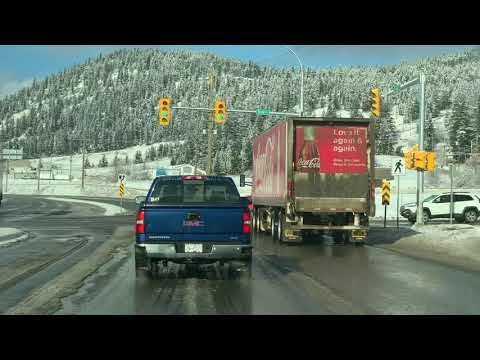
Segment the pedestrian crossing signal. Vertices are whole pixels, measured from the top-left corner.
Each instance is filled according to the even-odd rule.
[[[386,181],[383,181],[382,188],[382,205],[390,205],[390,182]]]

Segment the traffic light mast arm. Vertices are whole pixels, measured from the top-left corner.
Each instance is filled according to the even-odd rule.
[[[398,90],[393,90],[381,96],[385,98],[389,96],[400,92],[412,86],[417,85],[420,83],[420,78],[416,78],[400,86]]]
[[[201,111],[205,111],[210,112],[208,111],[214,112],[215,110],[216,109],[212,108],[194,107],[180,106],[174,106],[170,107],[173,109],[194,110]],[[249,113],[256,114],[256,110],[248,110],[232,109],[228,109],[228,113],[232,112],[233,113]],[[270,115],[289,116],[298,116],[298,113],[278,112],[270,112]]]

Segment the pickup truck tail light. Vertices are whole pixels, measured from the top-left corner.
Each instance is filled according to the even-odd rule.
[[[144,211],[140,211],[137,213],[136,224],[136,234],[143,234],[145,233],[144,220]]]
[[[244,212],[242,217],[243,221],[243,234],[250,234],[251,230],[251,221],[250,212]]]

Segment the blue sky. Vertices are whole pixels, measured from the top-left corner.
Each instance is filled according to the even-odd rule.
[[[164,46],[117,46],[69,45],[65,46],[55,45],[10,46],[0,45],[0,97],[13,92],[31,83],[34,78],[41,79],[48,75],[57,73],[73,65],[82,63],[89,57],[95,57],[101,53],[105,54],[120,48],[130,47],[149,48],[159,48],[167,51],[181,49],[193,51],[214,53],[220,56],[244,60],[251,60],[261,64],[279,66],[298,67],[298,61],[286,48],[280,45],[263,45],[241,46],[225,45],[217,46],[187,45],[177,46],[172,45]],[[472,48],[477,46],[440,45],[296,45],[289,46],[297,53],[305,66],[313,68],[328,68],[340,66],[359,66],[364,65],[371,66],[397,64],[403,61],[413,61],[422,57],[461,52],[468,48]]]

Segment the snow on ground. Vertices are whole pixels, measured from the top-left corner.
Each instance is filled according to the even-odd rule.
[[[104,216],[112,216],[122,214],[124,213],[124,210],[119,206],[103,203],[91,201],[73,199],[53,198],[45,198],[48,200],[57,201],[61,201],[71,203],[78,203],[91,205],[95,206],[100,207],[105,210]]]
[[[443,261],[449,263],[464,265],[476,264],[477,269],[480,267],[480,226],[475,226],[463,224],[447,225],[442,224],[434,225],[430,224],[425,226],[416,225],[411,228],[418,233],[416,235],[404,237],[387,247],[398,250],[408,252],[415,256],[425,257]]]
[[[1,247],[7,246],[13,243],[14,243],[28,239],[28,234],[26,234],[22,231],[18,229],[12,228],[0,228],[0,248]],[[3,238],[10,238],[7,240],[1,240]]]

